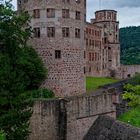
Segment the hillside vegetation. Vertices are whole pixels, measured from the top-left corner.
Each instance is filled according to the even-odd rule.
[[[132,125],[140,128],[140,74],[137,75],[133,78],[129,80],[129,84],[128,84],[124,86],[124,90],[123,99],[127,101],[128,101],[128,105],[130,106],[131,110],[130,110],[127,112],[126,112],[120,116],[119,117],[118,119],[121,121],[126,122],[124,123],[128,123]]]
[[[119,117],[119,118],[117,119],[121,121],[129,124],[140,128],[140,107],[136,107],[138,108],[135,108],[131,110],[130,110]]]
[[[120,31],[120,35],[121,51],[121,63],[124,64],[129,64],[127,65],[134,64],[140,64],[140,26],[136,27],[131,27],[121,28]]]

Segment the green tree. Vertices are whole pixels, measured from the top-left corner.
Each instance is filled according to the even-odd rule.
[[[140,106],[140,85],[134,85],[128,84],[124,86],[125,92],[124,90],[123,98],[124,100],[128,100],[128,105],[132,107],[135,107]]]
[[[27,41],[31,35],[31,29],[28,25],[30,18],[28,14],[24,12],[22,12],[19,14],[12,10],[12,6],[9,1],[4,4],[6,5],[0,5],[0,127],[6,134],[6,140],[26,140],[28,136],[29,132],[29,118],[31,117],[32,113],[31,107],[33,102],[32,103],[32,98],[34,94],[35,90],[38,90],[42,82],[46,77],[47,71],[42,62],[33,48],[27,45]],[[49,94],[49,97],[53,97],[53,93],[48,90],[43,93],[43,95]]]
[[[140,85],[134,85],[128,84],[124,86],[125,91],[123,95],[123,99],[124,99],[128,101],[128,105],[132,108],[120,116],[119,117],[118,119],[121,121],[125,122],[137,127],[140,127]]]
[[[133,64],[140,64],[140,36],[139,38],[140,34],[140,26],[136,27],[135,26],[133,27],[129,27],[121,28],[120,31],[120,35],[121,51],[121,63],[124,64],[130,65]]]

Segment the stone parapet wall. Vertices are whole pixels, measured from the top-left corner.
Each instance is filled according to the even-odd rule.
[[[116,77],[120,79],[124,79],[132,77],[139,73],[140,73],[140,65],[121,65],[121,67],[117,70],[117,74]]]
[[[114,92],[107,91],[105,92],[103,91],[99,93],[98,94],[89,96],[83,95],[84,96],[71,97],[62,99],[50,100],[39,101],[35,102],[33,109],[33,115],[30,121],[30,125],[31,131],[30,140],[78,140],[82,140],[84,136],[95,120],[99,115],[103,115],[104,114],[109,115],[115,118],[116,116],[116,109],[114,104],[113,103],[113,96]]]

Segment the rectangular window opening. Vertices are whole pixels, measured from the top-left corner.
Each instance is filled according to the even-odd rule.
[[[33,29],[34,31],[34,37],[35,37],[39,38],[40,36],[40,28],[35,28]]]
[[[69,37],[70,36],[70,32],[68,27],[63,27],[62,30],[62,36],[65,37]]]
[[[48,8],[47,11],[47,17],[50,18],[54,18],[55,16],[55,9],[53,8]]]
[[[33,12],[33,17],[36,18],[40,18],[40,10],[38,9],[34,9]]]
[[[47,30],[47,36],[50,37],[55,37],[55,27],[48,27]]]
[[[55,50],[55,59],[61,59],[61,51],[59,50]]]
[[[75,36],[76,38],[80,38],[80,29],[76,28],[75,31]]]
[[[65,18],[69,18],[70,17],[69,10],[70,9],[62,9],[62,17]]]
[[[81,13],[78,11],[76,11],[76,19],[79,20],[81,19]]]

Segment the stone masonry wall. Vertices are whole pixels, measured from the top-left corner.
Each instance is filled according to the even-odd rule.
[[[133,77],[135,74],[140,73],[140,65],[121,65],[120,69],[117,71],[117,78],[123,79]]]
[[[89,76],[102,76],[102,53],[101,55],[102,49],[102,28],[94,25],[90,23],[86,23],[86,75]]]
[[[88,73],[87,71],[87,75],[98,76],[98,77],[101,76],[105,77],[108,76],[114,77],[113,73],[111,72],[117,70],[120,66],[120,52],[119,33],[119,23],[117,20],[117,11],[111,10],[101,10],[95,12],[95,19],[91,19],[91,22],[86,25],[86,28],[90,28],[95,29],[97,28],[101,30],[101,34],[100,41],[102,42],[100,48],[98,48],[99,50],[92,49],[92,46],[88,46],[86,42],[86,53],[89,53],[89,51],[93,50],[95,54],[96,53],[98,52],[100,57],[99,58],[97,62],[95,60],[91,63],[88,56],[86,59],[87,60],[86,64],[86,68],[92,72]],[[97,40],[96,36],[88,36],[87,32],[86,34],[88,39],[92,39],[89,37],[91,37]],[[89,65],[91,68],[89,69]],[[87,40],[86,41],[87,43]],[[93,65],[94,64],[96,65]]]
[[[34,36],[29,42],[37,51],[41,57],[44,63],[48,70],[48,76],[42,85],[42,87],[46,87],[54,91],[55,95],[59,97],[72,96],[78,95],[82,94],[86,92],[85,83],[85,77],[84,73],[85,61],[84,55],[85,49],[84,30],[85,26],[86,10],[86,0],[80,0],[80,2],[75,0],[71,1],[53,0],[27,0],[29,1],[18,0],[18,10],[23,10],[27,11],[32,18],[30,24],[33,29],[39,29],[39,36]],[[54,9],[54,17],[47,17],[47,10]],[[50,37],[48,34],[49,32],[48,28],[53,28],[55,35]],[[64,36],[62,29],[65,28],[69,28],[68,36]],[[64,13],[63,10],[68,10],[67,17],[63,17]],[[39,11],[37,18],[33,16],[36,10]],[[59,51],[60,57],[56,59],[56,51]],[[77,12],[80,15],[79,19],[76,19]],[[80,30],[79,32],[79,36],[75,36],[77,35],[76,29]]]
[[[107,91],[102,91],[102,92],[95,95],[88,96],[84,95],[83,96],[67,98],[63,99],[44,101],[39,101],[35,103],[33,110],[33,115],[30,122],[31,131],[30,140],[82,140],[84,136],[95,120],[99,115],[107,114],[115,118],[116,114],[116,109],[112,99],[114,99],[112,94],[114,94]]]
[[[30,123],[31,132],[32,132],[29,139],[32,140],[65,140],[66,138],[66,119],[65,101],[63,100],[51,100],[47,101],[39,101],[35,102],[33,109],[33,114],[31,118]]]
[[[92,24],[94,24],[98,26],[102,27],[103,31],[103,44],[102,53],[103,61],[102,59],[103,67],[103,75],[105,75],[107,74],[105,70],[105,69],[110,70],[115,70],[119,68],[120,66],[120,51],[119,34],[119,22],[117,20],[117,12],[113,10],[100,10],[95,12],[95,17],[96,17]],[[110,71],[108,71],[108,76],[110,76]]]

